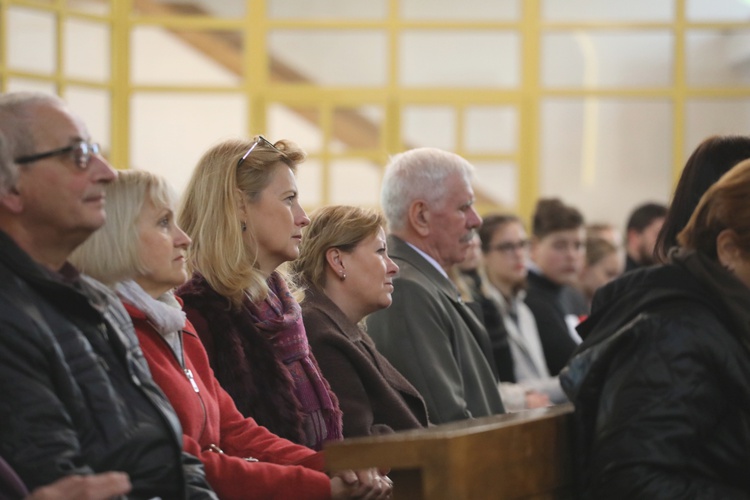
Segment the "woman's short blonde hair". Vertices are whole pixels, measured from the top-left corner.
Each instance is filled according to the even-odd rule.
[[[139,239],[137,221],[146,203],[152,202],[155,206],[173,208],[176,202],[176,196],[172,188],[164,178],[150,172],[139,170],[120,171],[117,178],[106,187],[106,223],[73,252],[70,261],[81,271],[110,286],[120,281],[134,278],[148,271],[140,260],[138,251]]]
[[[745,160],[738,164],[726,173],[714,184],[708,189],[701,199],[686,226],[678,235],[677,240],[681,246],[695,250],[717,261],[717,238],[724,229],[731,229],[736,233],[738,246],[745,256],[750,255],[750,160]]]
[[[270,183],[279,163],[284,164],[296,172],[296,165],[305,160],[305,153],[291,141],[281,140],[271,145],[257,137],[250,141],[236,139],[226,140],[210,148],[199,161],[188,184],[179,210],[178,223],[192,240],[187,259],[190,272],[200,272],[214,290],[231,301],[234,306],[239,307],[246,292],[253,302],[266,298],[268,291],[266,278],[257,267],[257,241],[253,241],[251,248],[246,248],[240,221],[237,216],[243,193],[252,204]],[[240,161],[254,144],[254,149],[244,160]]]
[[[303,231],[302,242],[300,246],[300,256],[291,265],[293,271],[302,282],[311,284],[322,289],[326,283],[326,272],[327,266],[326,253],[329,248],[337,248],[347,253],[353,251],[358,244],[367,238],[376,234],[385,223],[384,216],[376,210],[356,207],[339,205],[320,208],[310,215],[311,222]]]

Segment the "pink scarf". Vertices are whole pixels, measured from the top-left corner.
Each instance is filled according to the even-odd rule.
[[[270,291],[268,297],[263,302],[252,304],[249,308],[257,329],[270,340],[275,354],[283,363],[289,372],[294,383],[294,392],[300,404],[301,411],[305,416],[303,427],[306,437],[306,446],[316,450],[321,450],[324,441],[343,439],[342,413],[339,408],[337,399],[321,372],[313,355],[310,350],[302,319],[300,306],[291,294],[283,278],[277,273],[272,273],[268,280]]]

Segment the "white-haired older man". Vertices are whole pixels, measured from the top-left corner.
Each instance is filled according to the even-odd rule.
[[[442,423],[504,412],[489,351],[489,338],[483,326],[461,300],[458,291],[448,276],[448,269],[465,259],[475,230],[482,222],[473,206],[474,194],[471,185],[473,168],[466,160],[455,154],[432,148],[419,148],[394,156],[383,179],[381,203],[389,225],[388,252],[401,269],[394,283],[393,303],[390,307],[373,314],[367,318],[368,331],[380,351],[420,392],[426,401],[430,420],[434,423]]]
[[[3,456],[31,490],[64,477],[113,470],[129,475],[132,498],[216,499],[205,479],[202,466],[195,458],[182,453],[181,430],[176,414],[152,379],[130,321],[118,299],[102,285],[78,273],[67,261],[69,254],[105,222],[105,187],[117,174],[101,155],[83,123],[57,97],[36,93],[0,94],[0,395],[0,441]],[[106,490],[88,492],[95,496]]]

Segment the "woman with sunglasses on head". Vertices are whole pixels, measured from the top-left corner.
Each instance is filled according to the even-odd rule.
[[[186,312],[205,345],[216,376],[245,416],[250,416],[277,435],[319,451],[325,441],[342,439],[342,418],[337,399],[321,373],[309,347],[298,303],[279,266],[298,257],[302,230],[310,221],[299,203],[295,174],[297,166],[306,156],[292,141],[282,140],[272,144],[259,135],[254,141],[228,140],[213,147],[200,158],[183,198],[178,221],[194,242],[188,252],[188,265],[193,274],[191,280],[177,291],[184,301]]]
[[[356,437],[424,427],[428,425],[426,405],[420,394],[377,350],[372,340],[360,325],[366,315],[391,305],[392,281],[399,268],[387,255],[383,216],[374,210],[345,206],[331,206],[319,209],[312,217],[312,222],[305,230],[299,258],[293,264],[294,270],[301,276],[306,288],[302,307],[304,322],[313,350],[324,373],[330,381],[341,403],[345,437]]]
[[[232,400],[213,375],[205,349],[173,293],[173,289],[187,281],[185,255],[191,241],[175,222],[173,193],[164,179],[146,171],[123,171],[107,189],[108,220],[104,227],[77,249],[71,259],[82,271],[115,288],[132,320],[154,379],[166,395],[179,417],[183,432],[183,449],[202,461],[210,484],[222,499],[271,499],[386,498],[390,491],[388,482],[369,471],[370,477],[358,480],[365,475],[347,471],[330,479],[323,471],[324,460],[322,454],[280,438],[240,413]]]

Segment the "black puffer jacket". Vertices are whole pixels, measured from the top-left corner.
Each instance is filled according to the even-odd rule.
[[[577,469],[582,497],[596,499],[741,499],[750,498],[750,308],[750,290],[718,265],[693,253],[682,253],[669,265],[632,272],[608,286],[596,296],[593,315],[578,327],[584,339],[559,379],[575,407]]]
[[[63,271],[68,278],[50,272],[36,264],[5,234],[0,231],[0,452],[31,490],[64,476],[114,470],[127,472],[134,487],[129,499],[160,497],[164,498],[215,499],[198,460],[182,452],[181,429],[176,415],[163,394],[153,382],[130,321],[118,299],[97,282],[81,277],[68,265]]]

